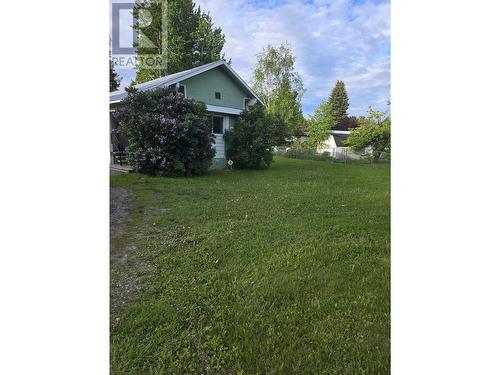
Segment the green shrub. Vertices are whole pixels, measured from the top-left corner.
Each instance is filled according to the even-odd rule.
[[[272,162],[273,154],[273,147],[283,143],[282,134],[282,127],[276,117],[264,112],[264,108],[260,105],[256,104],[249,109],[243,112],[237,120],[233,129],[226,132],[224,136],[227,146],[227,158],[234,162],[236,168],[249,169],[257,169],[268,168]]]
[[[204,103],[185,98],[182,94],[176,94],[171,90],[164,88],[141,92],[128,88],[129,96],[122,102],[123,106],[118,112],[117,117],[122,124],[129,141],[129,145],[126,150],[128,160],[137,172],[155,175],[176,176],[184,176],[199,175],[205,173],[210,166],[215,153],[212,148],[213,138],[211,125],[207,116],[206,107]]]

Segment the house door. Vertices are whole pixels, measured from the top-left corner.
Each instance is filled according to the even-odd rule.
[[[229,120],[227,116],[217,115],[213,115],[212,120],[213,129],[213,133],[215,137],[215,141],[214,148],[216,152],[215,157],[217,159],[221,158],[221,159],[225,158],[224,132],[228,126]]]

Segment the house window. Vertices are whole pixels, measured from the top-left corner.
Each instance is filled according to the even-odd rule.
[[[221,93],[219,92],[215,92],[215,99],[216,99],[220,100],[221,98]]]
[[[184,85],[180,85],[178,89],[178,92],[183,94],[185,97],[185,87]]]
[[[245,98],[244,101],[244,108],[245,110],[249,109],[249,104],[251,99],[249,98]]]
[[[213,133],[216,134],[223,134],[223,117],[218,116],[214,116],[212,117]]]

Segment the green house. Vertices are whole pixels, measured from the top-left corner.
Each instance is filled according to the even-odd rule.
[[[149,90],[159,87],[174,87],[186,96],[206,103],[207,109],[211,115],[215,142],[214,146],[216,153],[213,164],[214,168],[222,169],[226,167],[225,145],[223,137],[225,131],[233,126],[236,118],[243,110],[258,102],[263,104],[261,100],[249,86],[234,70],[227,62],[221,60],[188,70],[169,75],[134,86],[140,91]],[[125,90],[110,92],[110,107],[111,113],[119,106],[121,101],[128,95]],[[112,154],[116,152],[123,140],[112,138],[111,147]],[[114,123],[114,119],[111,115],[111,130],[118,125]]]

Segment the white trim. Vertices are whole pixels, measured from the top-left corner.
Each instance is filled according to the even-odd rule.
[[[161,86],[169,86],[173,84],[187,79],[205,72],[226,63],[222,60],[205,65],[204,67],[199,67],[188,70],[189,73],[179,75],[169,79],[168,76],[164,78],[168,78],[164,82],[160,82],[156,85],[147,89],[152,89]]]
[[[222,60],[220,60],[215,62],[207,64],[204,66],[193,68],[188,70],[184,73],[180,72],[169,75],[139,84],[134,86],[140,91],[149,90],[154,89],[158,87],[165,86],[169,86],[202,73],[209,70],[226,63]],[[127,94],[125,90],[110,92],[110,98],[114,95],[120,95]],[[155,83],[150,86],[144,87],[148,84],[150,84],[153,82]],[[117,99],[118,102],[124,99]]]
[[[175,75],[179,73],[171,74],[175,77],[170,78],[168,76],[149,81],[136,86],[139,91],[150,90],[156,88],[160,86],[169,86],[192,77],[200,74],[219,66],[224,66],[233,76],[237,80],[263,105],[265,104],[262,101],[258,96],[248,85],[232,68],[232,67],[223,60],[220,60],[215,62],[207,64],[204,66],[199,67],[188,70],[185,74]],[[117,91],[110,93],[110,97],[125,94],[126,97],[126,93],[123,89],[123,91]],[[151,82],[156,80],[155,84],[154,84],[146,88],[140,86]],[[120,102],[124,99],[118,99],[110,102],[110,104]],[[222,98],[222,92],[221,95]]]
[[[250,100],[249,101],[253,98],[244,97],[243,100],[243,107],[245,111],[247,108],[246,104],[246,100]]]
[[[351,132],[350,131],[336,130],[332,130],[332,134],[350,135]]]
[[[240,115],[242,111],[243,110],[233,108],[217,106],[207,104],[207,111],[226,114]]]
[[[184,97],[188,98],[187,94],[186,85],[184,84],[179,84],[179,87],[181,87],[181,85],[184,89],[184,94],[183,92]]]

